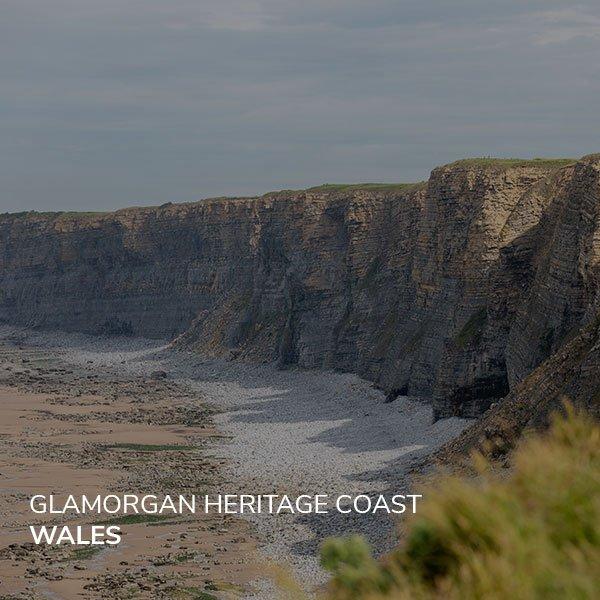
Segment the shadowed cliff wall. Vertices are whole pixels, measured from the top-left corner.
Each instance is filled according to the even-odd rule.
[[[592,156],[573,164],[508,161],[461,161],[434,170],[427,184],[374,189],[351,187],[273,193],[257,198],[207,200],[192,204],[123,210],[106,214],[25,214],[0,216],[0,319],[9,323],[96,333],[122,333],[174,339],[176,347],[189,348],[206,355],[356,372],[378,383],[392,396],[398,392],[433,397],[437,415],[477,414],[515,385],[593,316],[598,306],[599,206],[600,157]]]

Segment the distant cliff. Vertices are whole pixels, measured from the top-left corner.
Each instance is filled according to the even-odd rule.
[[[437,416],[475,415],[513,388],[596,316],[600,304],[600,154],[575,161],[466,160],[435,169],[427,183],[395,186],[326,186],[303,191],[284,191],[253,198],[212,199],[190,204],[127,209],[105,214],[29,213],[0,215],[0,319],[8,323],[95,333],[119,333],[173,339],[175,344],[211,356],[353,371],[376,382],[391,395],[408,394],[433,397]]]

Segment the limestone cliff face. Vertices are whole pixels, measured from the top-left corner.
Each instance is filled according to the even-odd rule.
[[[435,456],[435,461],[454,466],[472,467],[471,454],[474,450],[493,459],[504,460],[519,441],[526,430],[545,428],[552,413],[564,411],[565,401],[595,417],[600,419],[600,314],[526,377],[513,388],[510,393],[458,436],[439,450]]]
[[[249,252],[246,242],[252,233],[253,200],[232,200],[227,202],[207,202],[199,212],[192,205],[170,206],[154,209],[129,209],[106,215],[66,214],[29,214],[3,217],[0,222],[0,318],[12,323],[95,333],[132,333],[161,338],[170,338],[184,331],[200,308],[212,308],[222,289],[241,285],[250,275]]]
[[[510,331],[507,351],[509,380],[514,384],[521,380],[535,367],[561,347],[566,338],[576,336],[582,324],[592,321],[600,305],[600,156],[585,157],[572,169],[572,175],[556,188],[537,227],[533,230],[535,253],[532,259],[531,280],[527,293],[523,295]]]
[[[258,198],[220,199],[145,209],[128,209],[104,215],[30,213],[0,216],[0,319],[12,323],[98,333],[129,333],[173,340],[177,347],[190,348],[205,355],[356,372],[378,383],[392,395],[402,393],[433,397],[437,415],[476,414],[501,397],[594,317],[599,302],[600,204],[599,181],[600,157],[595,155],[572,164],[508,161],[462,161],[434,170],[427,184],[378,188],[316,188],[308,191],[271,193]]]

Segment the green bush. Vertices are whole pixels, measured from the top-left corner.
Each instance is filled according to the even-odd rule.
[[[321,551],[321,563],[323,567],[334,575],[336,583],[346,591],[346,598],[360,598],[363,594],[375,591],[385,592],[390,589],[392,582],[389,572],[381,567],[373,557],[367,542],[361,537],[356,535],[343,539],[332,538],[326,541]]]
[[[479,456],[475,461],[479,474],[474,480],[454,476],[438,476],[426,486],[420,511],[407,524],[407,531],[403,545],[381,562],[374,560],[364,541],[357,537],[326,542],[322,554],[322,563],[333,575],[329,597],[334,600],[367,598],[424,599],[585,599],[597,597],[600,583],[600,428],[596,422],[568,410],[567,418],[554,420],[551,430],[544,436],[531,436],[515,451],[511,471],[499,474]]]

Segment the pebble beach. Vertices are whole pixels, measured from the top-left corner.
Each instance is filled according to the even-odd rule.
[[[216,360],[204,360],[192,353],[175,351],[158,341],[123,337],[93,337],[84,335],[34,331],[5,326],[0,329],[0,340],[17,339],[22,346],[39,349],[57,356],[65,363],[88,372],[114,373],[122,377],[160,377],[193,390],[196,398],[210,408],[216,431],[206,451],[217,459],[222,475],[219,485],[223,493],[311,495],[324,494],[334,497],[340,495],[411,493],[409,471],[429,453],[459,433],[469,421],[455,417],[433,423],[431,407],[423,400],[401,397],[387,404],[383,393],[356,375],[321,371],[279,370],[269,365],[252,365]],[[396,542],[396,521],[389,514],[342,514],[334,511],[328,514],[247,514],[260,553],[265,559],[285,568],[309,590],[325,582],[327,577],[318,563],[318,550],[323,539],[331,535],[362,533],[383,552]],[[246,597],[268,598],[274,593],[269,584],[257,578]]]

